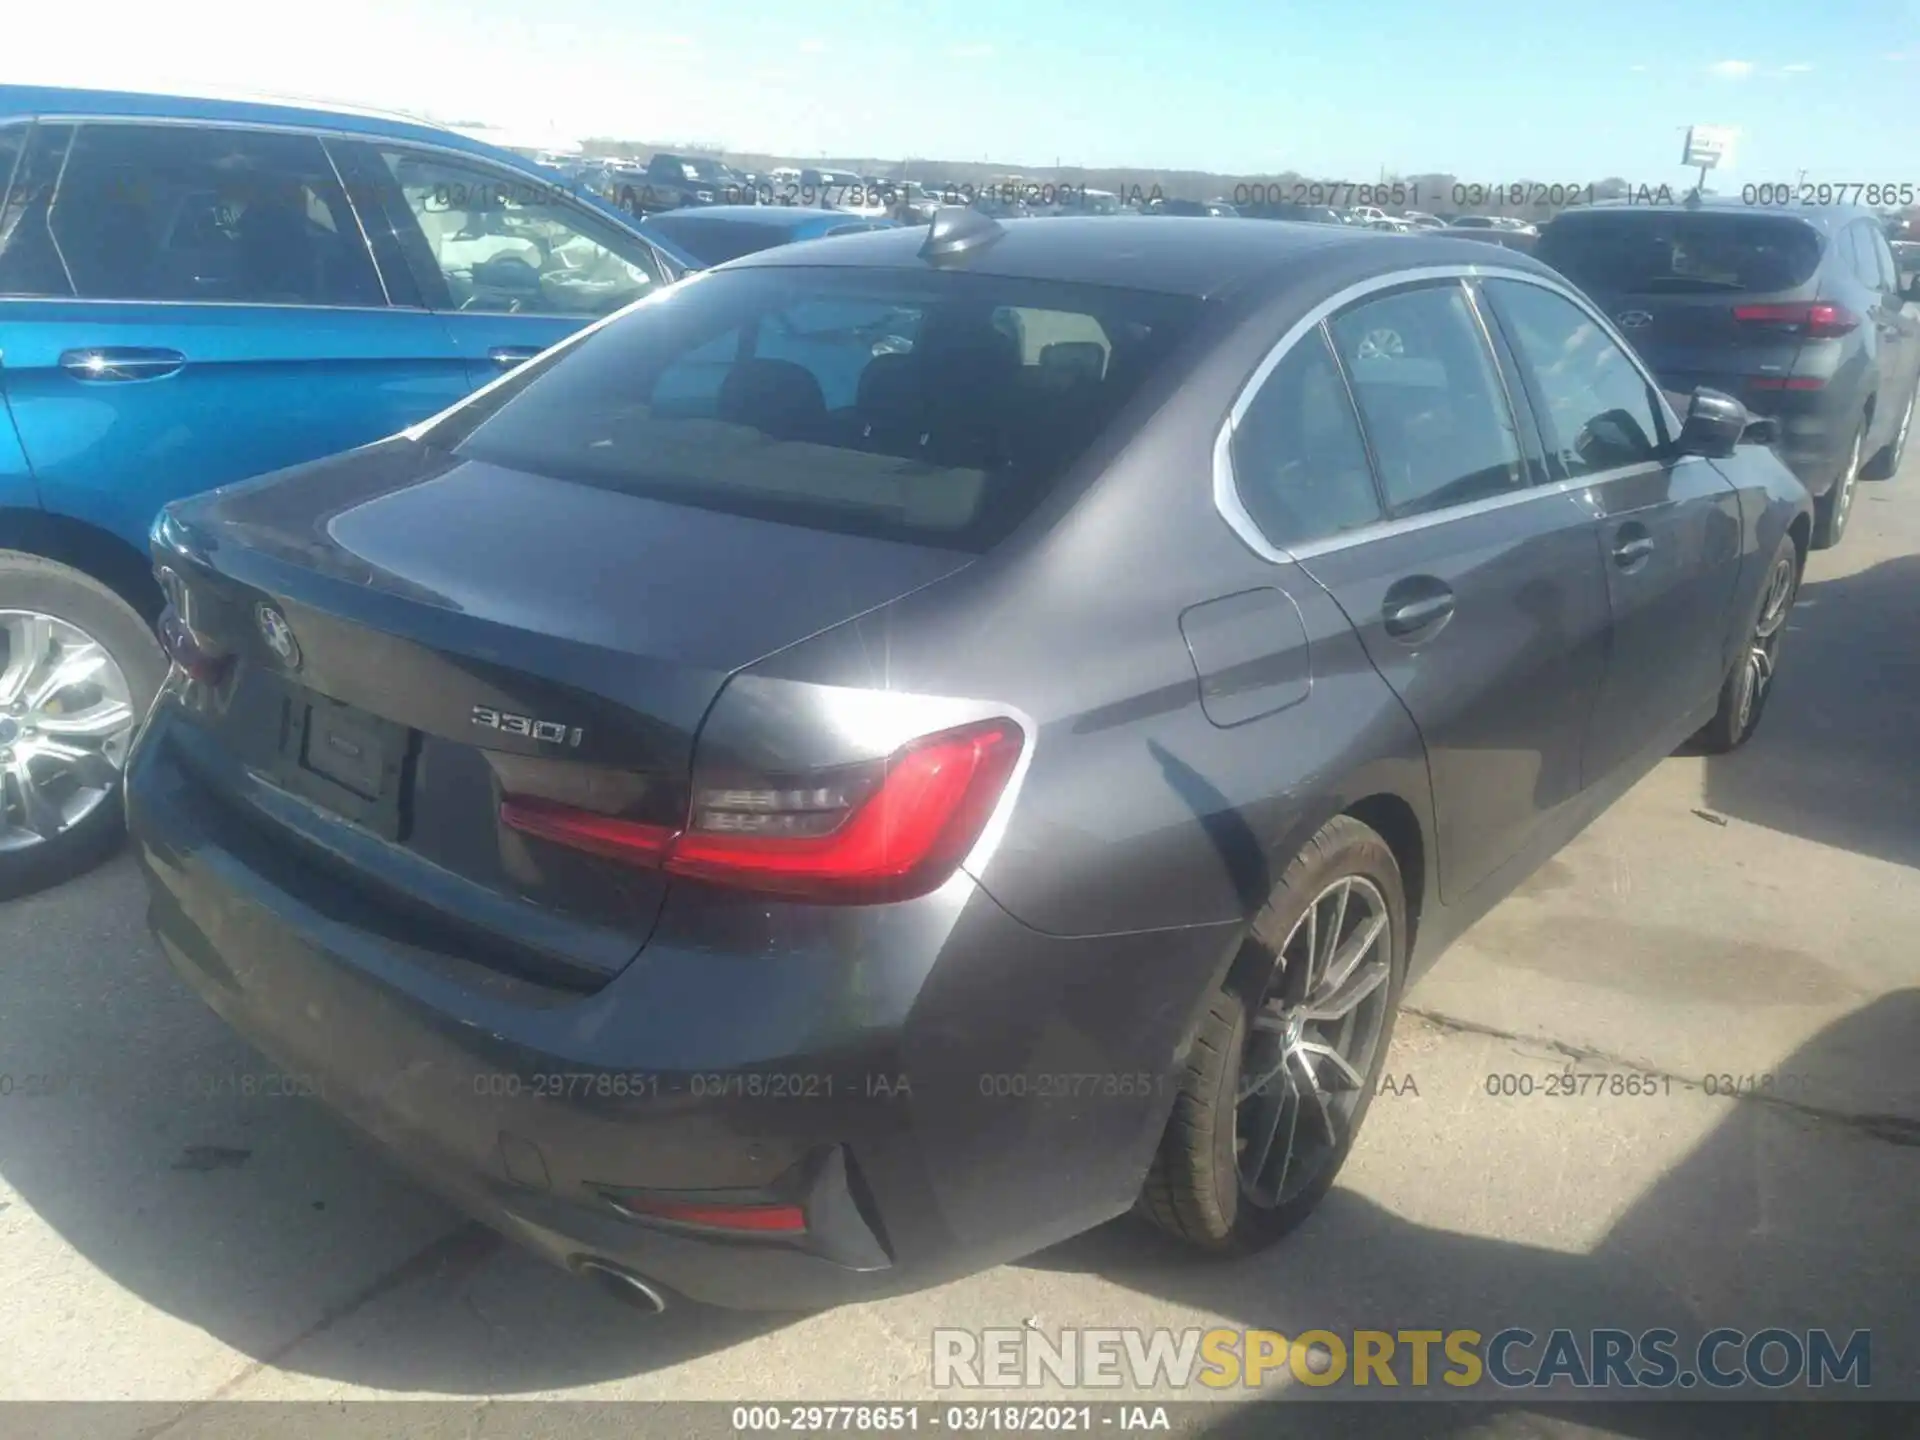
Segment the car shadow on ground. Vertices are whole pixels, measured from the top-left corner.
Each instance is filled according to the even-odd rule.
[[[1438,1384],[1420,1392],[1287,1386],[1285,1421],[1260,1402],[1225,1406],[1214,1434],[1545,1435],[1544,1424],[1497,1425],[1498,1414],[1576,1420],[1647,1440],[1744,1434],[1909,1434],[1920,1376],[1920,1248],[1911,1244],[1914,1196],[1920,1195],[1920,1125],[1889,1117],[1837,1122],[1770,1101],[1740,1100],[1689,1153],[1628,1207],[1588,1253],[1570,1253],[1407,1222],[1349,1189],[1339,1189],[1281,1246],[1248,1259],[1202,1263],[1129,1216],[1021,1262],[1044,1269],[1094,1273],[1115,1284],[1239,1324],[1296,1336],[1306,1329],[1473,1329],[1485,1334],[1520,1325],[1543,1337],[1553,1328],[1674,1328],[1684,1368],[1700,1335],[1715,1327],[1829,1329],[1842,1346],[1854,1329],[1871,1330],[1871,1399],[1909,1402],[1843,1411],[1781,1408],[1764,1426],[1714,1405],[1657,1403],[1701,1400],[1704,1388],[1653,1390],[1599,1415],[1563,1409],[1568,1391],[1531,1398],[1484,1382],[1469,1399]],[[1919,1066],[1920,988],[1891,993],[1836,1023],[1780,1064],[1783,1074],[1813,1067],[1830,1047],[1874,1053],[1888,1066]],[[1609,1157],[1592,1153],[1567,1162],[1605,1168]],[[1464,1173],[1435,1177],[1435,1183],[1472,1184]],[[1736,1398],[1765,1400],[1766,1392],[1745,1386]],[[1539,1360],[1539,1345],[1519,1352],[1523,1365]],[[1320,1404],[1321,1399],[1370,1400],[1387,1404]],[[1393,1401],[1424,1400],[1396,1417]],[[1549,1204],[1578,1186],[1562,1182]]]
[[[1705,804],[1720,814],[1894,863],[1920,868],[1920,764],[1916,764],[1920,718],[1920,554],[1891,558],[1857,572],[1804,584],[1781,653],[1780,677],[1758,731],[1743,750],[1706,761]]]
[[[9,903],[0,987],[0,1181],[85,1261],[130,1295],[205,1332],[250,1359],[352,1384],[408,1392],[512,1396],[637,1375],[736,1344],[785,1324],[788,1317],[686,1307],[658,1322],[513,1246],[408,1181],[373,1148],[336,1124],[315,1099],[275,1094],[273,1068],[235,1036],[174,974],[145,931],[143,894],[130,860],[120,860],[63,886]],[[84,1283],[51,1291],[31,1313],[54,1375],[128,1315],[126,1296]],[[135,1352],[112,1378],[114,1386],[147,1391],[186,1384]],[[337,1321],[374,1303],[401,1318],[372,1337]],[[14,1235],[6,1253],[18,1286],[41,1266]],[[184,1344],[223,1380],[227,1364],[207,1347]],[[72,1261],[48,1254],[45,1263],[67,1274]]]
[[[9,912],[9,931],[30,941],[0,964],[0,1048],[15,1089],[0,1105],[0,1178],[115,1289],[66,1286],[48,1301],[49,1366],[125,1317],[123,1290],[262,1364],[378,1391],[518,1396],[645,1374],[773,1332],[789,1317],[685,1308],[654,1323],[497,1239],[414,1187],[333,1124],[313,1100],[235,1093],[222,1079],[268,1069],[179,983],[144,934],[132,867],[118,863]],[[1625,1213],[1591,1254],[1568,1254],[1411,1223],[1343,1189],[1287,1244],[1246,1262],[1197,1264],[1133,1222],[1119,1221],[1022,1262],[1043,1269],[1092,1271],[1125,1288],[1288,1334],[1307,1328],[1597,1327],[1820,1326],[1874,1329],[1875,1393],[1919,1393],[1912,1358],[1920,1353],[1920,1247],[1866,1253],[1881,1236],[1910,1241],[1920,1162],[1912,1121],[1835,1123],[1770,1103],[1746,1102]],[[1911,1068],[1920,1021],[1920,989],[1888,996],[1827,1030],[1796,1057],[1807,1069],[1831,1045]],[[25,1074],[71,1078],[56,1094],[24,1095]],[[1447,1408],[1456,1434],[1487,1406]],[[378,1302],[377,1325],[335,1323]],[[1667,1437],[1650,1409],[1641,1435]],[[1435,1183],[1473,1184],[1471,1166]],[[231,1363],[212,1354],[217,1386]]]

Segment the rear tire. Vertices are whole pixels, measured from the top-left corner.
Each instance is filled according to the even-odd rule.
[[[1851,444],[1848,458],[1829,490],[1815,499],[1815,517],[1812,545],[1813,549],[1827,549],[1837,545],[1844,534],[1849,521],[1857,481],[1859,477],[1867,422],[1863,418]]]
[[[1340,815],[1321,829],[1287,868],[1252,928],[1248,943],[1259,957],[1254,976],[1211,996],[1181,1073],[1174,1107],[1137,1205],[1158,1227],[1197,1249],[1218,1254],[1245,1254],[1272,1244],[1305,1220],[1332,1187],[1370,1105],[1391,1039],[1405,972],[1408,938],[1403,885],[1392,851],[1378,834],[1354,818]],[[1363,933],[1371,925],[1377,938],[1362,947]],[[1338,1018],[1313,1018],[1343,1008]]]
[[[123,827],[120,768],[133,733],[165,678],[166,663],[151,629],[121,596],[83,571],[22,552],[0,550],[0,729],[0,845],[0,898],[19,894],[70,878],[104,859],[120,841]],[[93,654],[88,645],[105,652],[105,661],[49,695],[42,705],[32,703],[64,661]],[[43,644],[46,659],[30,670],[25,664],[30,644]]]
[[[1876,481],[1891,479],[1896,475],[1903,460],[1917,404],[1920,400],[1920,383],[1917,383],[1906,404],[1900,424],[1894,436],[1862,469],[1861,478]]]
[[[1777,678],[1777,665],[1785,628],[1800,584],[1801,565],[1797,547],[1790,536],[1783,539],[1764,579],[1757,609],[1741,651],[1722,685],[1717,712],[1697,736],[1700,747],[1708,754],[1727,754],[1744,744],[1756,730]]]

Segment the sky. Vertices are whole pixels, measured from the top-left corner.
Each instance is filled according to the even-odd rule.
[[[8,6],[0,82],[194,91],[210,85],[322,97],[577,138],[593,135],[793,156],[906,157],[1266,173],[1291,170],[1339,181],[1439,171],[1491,185],[1522,179],[1576,183],[1612,175],[1648,185],[1689,181],[1678,161],[1687,124],[1735,126],[1736,148],[1715,187],[1773,180],[1920,182],[1920,0],[1697,0],[1683,7],[1668,0],[1317,0],[1121,0],[1043,5],[1034,0],[845,0],[777,3],[705,0],[679,7],[626,0],[343,0],[281,9],[257,0],[95,0]]]

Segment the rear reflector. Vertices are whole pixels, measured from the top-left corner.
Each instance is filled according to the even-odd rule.
[[[1763,325],[1799,334],[1809,339],[1832,338],[1849,333],[1860,326],[1860,319],[1843,306],[1830,302],[1742,305],[1734,308],[1734,319],[1741,324]]]
[[[807,1230],[804,1212],[797,1205],[739,1205],[675,1200],[656,1197],[623,1194],[609,1199],[619,1209],[637,1217],[658,1219],[719,1230],[760,1234],[801,1234]]]
[[[906,899],[931,892],[951,876],[983,831],[1019,759],[1023,733],[1011,720],[992,720],[922,737],[883,760],[812,784],[751,784],[732,776],[726,786],[703,786],[697,773],[690,822],[680,831],[606,816],[546,800],[511,795],[501,803],[501,821],[511,829],[610,858],[752,892],[825,903],[873,903]]]

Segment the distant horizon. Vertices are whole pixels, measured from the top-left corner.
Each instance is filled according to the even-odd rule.
[[[560,15],[532,17],[508,0],[331,0],[322,23],[303,22],[294,43],[261,30],[256,0],[177,0],[165,7],[97,0],[78,45],[70,12],[32,5],[9,17],[0,82],[174,91],[244,87],[567,138],[667,135],[710,152],[781,155],[803,163],[847,155],[927,157],[926,164],[1256,175],[1296,172],[1356,183],[1454,168],[1475,183],[1681,180],[1681,138],[1688,124],[1724,126],[1738,133],[1721,185],[1788,181],[1920,183],[1920,0],[1864,0],[1817,16],[1786,0],[1709,4],[1677,27],[1666,0],[1598,0],[1546,10],[1528,0],[1484,0],[1470,19],[1412,0],[1322,10],[1294,0],[1189,0],[1174,25],[1158,0],[1116,0],[1051,10],[1012,0],[908,6],[897,0],[844,0],[832,7],[717,0],[667,21],[613,0],[576,0]]]

